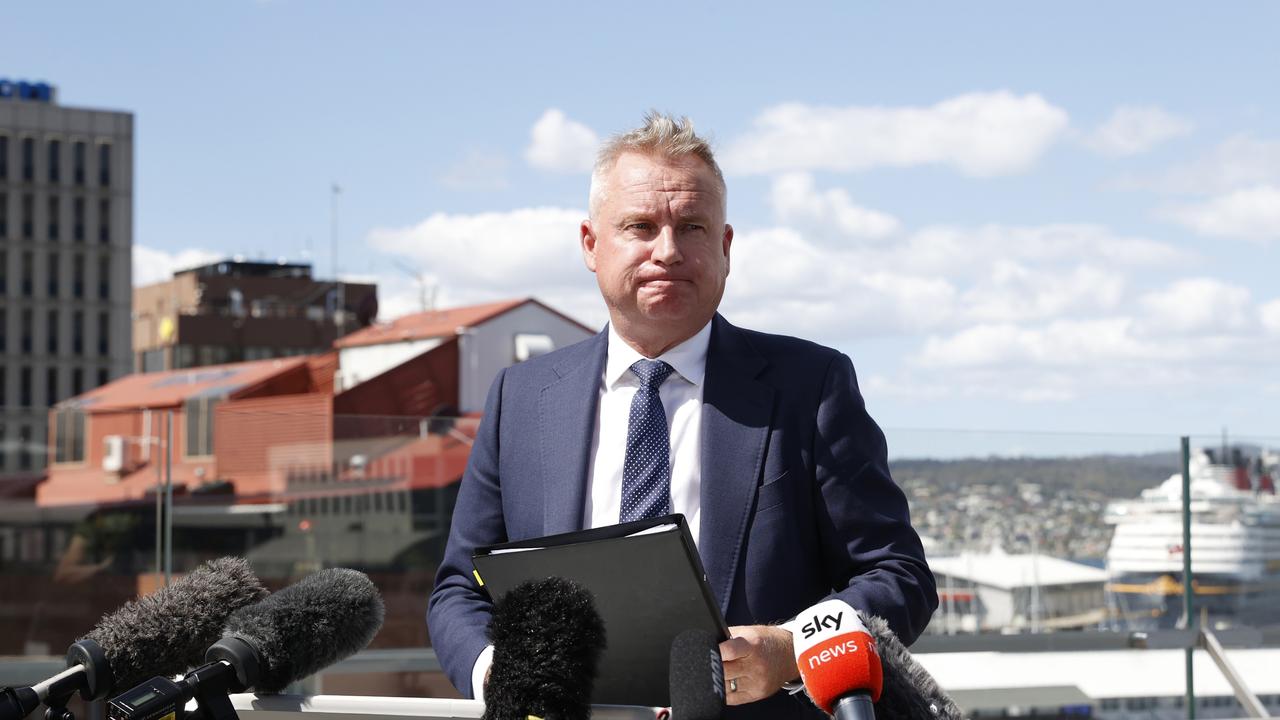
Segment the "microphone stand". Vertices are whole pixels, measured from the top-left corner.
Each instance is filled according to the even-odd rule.
[[[875,713],[871,697],[865,693],[854,693],[840,698],[836,704],[834,718],[838,720],[875,720]]]

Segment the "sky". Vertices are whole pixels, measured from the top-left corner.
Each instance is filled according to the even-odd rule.
[[[637,125],[649,108],[689,117],[712,139],[727,178],[734,240],[723,315],[743,327],[807,337],[851,356],[868,406],[900,453],[1171,449],[1180,435],[1280,438],[1280,48],[1280,3],[768,3],[702,4],[326,2],[228,0],[214,4],[26,2],[6,10],[10,29],[0,47],[0,76],[52,82],[63,105],[126,110],[135,117],[134,283],[226,255],[312,261],[322,277],[338,276],[378,282],[383,319],[420,309],[424,294],[444,306],[531,295],[594,327],[608,317],[577,246],[594,149],[601,139]]]

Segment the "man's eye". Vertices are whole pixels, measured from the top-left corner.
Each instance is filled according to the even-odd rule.
[[[701,231],[705,229],[705,227],[699,224],[691,223],[686,223],[683,227],[684,232],[694,232]]]
[[[625,226],[625,229],[631,231],[641,232],[649,230],[651,227],[650,223],[640,222],[630,223]]]

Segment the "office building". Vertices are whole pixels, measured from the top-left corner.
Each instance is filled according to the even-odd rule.
[[[377,285],[313,279],[311,265],[269,261],[251,261],[235,258],[176,272],[171,279],[133,290],[134,369],[139,372],[151,372],[328,352],[336,339],[369,325],[377,315]]]
[[[133,164],[133,116],[126,112],[67,107],[57,103],[56,89],[48,84],[0,80],[0,476],[37,475],[45,468],[48,408],[63,399],[86,392],[131,371],[130,309]]]

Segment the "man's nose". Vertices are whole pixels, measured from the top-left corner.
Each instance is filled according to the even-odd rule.
[[[653,261],[668,265],[680,262],[682,258],[676,239],[675,230],[673,226],[662,226],[655,240],[651,257]]]

